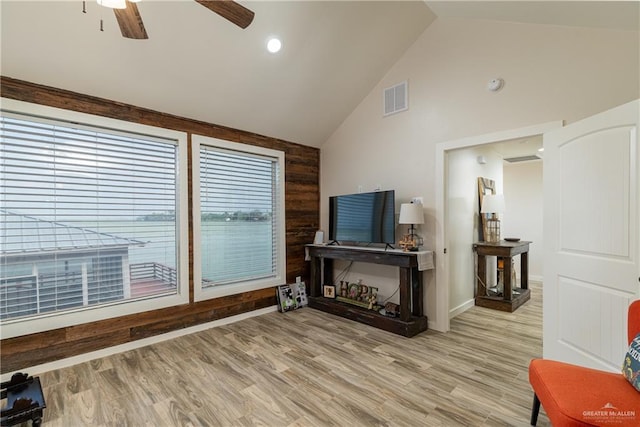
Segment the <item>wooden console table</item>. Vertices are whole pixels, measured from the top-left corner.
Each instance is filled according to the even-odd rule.
[[[476,293],[475,304],[479,306],[505,311],[512,312],[524,303],[530,299],[530,291],[528,288],[528,261],[529,241],[508,242],[503,240],[497,243],[480,242],[474,243],[473,248],[477,254],[476,261],[477,276],[476,279]],[[504,287],[502,295],[487,295],[487,291],[486,256],[495,256],[499,258],[503,258],[503,265]],[[517,287],[515,283],[511,283],[512,273],[512,258],[520,254],[521,276],[520,287]]]
[[[427,318],[424,314],[423,303],[423,287],[421,270],[433,269],[433,252],[429,251],[415,252],[404,252],[400,250],[390,250],[341,246],[307,245],[306,249],[311,260],[311,269],[309,307],[337,315],[407,337],[411,337],[427,329],[428,325]],[[395,318],[382,315],[373,310],[369,310],[333,299],[323,297],[321,292],[322,284],[333,284],[333,259],[397,266],[400,272],[399,277],[399,317]],[[419,256],[426,257],[429,261],[420,269],[418,260]]]

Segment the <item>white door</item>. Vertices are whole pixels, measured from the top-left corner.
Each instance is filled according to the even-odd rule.
[[[544,230],[543,333],[543,357],[619,372],[627,346],[626,328],[627,308],[630,302],[640,297],[640,216],[639,209],[640,189],[638,169],[640,162],[640,151],[638,145],[639,101],[638,100],[544,134]]]

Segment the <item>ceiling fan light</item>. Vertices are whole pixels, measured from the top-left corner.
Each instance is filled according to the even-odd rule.
[[[126,0],[97,0],[97,3],[102,6],[107,7],[114,9],[126,9]]]

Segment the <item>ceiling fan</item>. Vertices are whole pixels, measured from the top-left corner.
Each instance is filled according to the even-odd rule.
[[[136,3],[140,0],[97,0],[100,5],[113,8],[115,15],[123,37],[134,39],[149,39]],[[198,3],[238,26],[244,29],[250,25],[254,17],[254,12],[232,0],[194,0]]]

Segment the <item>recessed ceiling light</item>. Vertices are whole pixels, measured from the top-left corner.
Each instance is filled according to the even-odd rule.
[[[125,9],[126,7],[126,1],[124,0],[97,0],[97,3],[102,6],[115,9]]]
[[[273,53],[277,53],[281,49],[282,45],[281,41],[277,38],[273,38],[269,39],[267,43],[267,48],[269,52]]]

